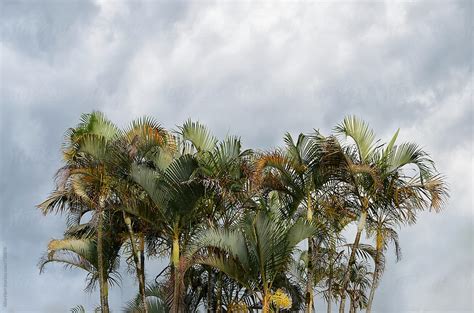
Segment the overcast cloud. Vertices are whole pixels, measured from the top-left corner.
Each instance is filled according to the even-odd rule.
[[[472,72],[473,52],[473,14],[472,1],[360,2],[345,1],[323,2],[221,2],[55,1],[0,1],[1,172],[0,177],[1,223],[0,244],[7,249],[6,306],[0,307],[2,312],[64,312],[80,303],[91,309],[100,302],[97,294],[84,294],[84,273],[52,265],[40,276],[36,264],[50,239],[61,237],[65,226],[63,217],[43,216],[34,208],[52,189],[52,176],[60,165],[60,146],[66,129],[76,124],[81,113],[99,109],[121,126],[138,117],[151,114],[171,129],[190,117],[204,122],[220,137],[230,134],[239,134],[247,147],[266,149],[281,144],[284,132],[308,132],[315,128],[327,133],[348,114],[356,114],[370,123],[381,137],[386,139],[400,126],[402,139],[420,142],[437,162],[439,170],[447,176],[451,191],[449,206],[440,214],[423,214],[415,226],[401,231],[403,260],[396,264],[391,260],[376,297],[375,312],[473,312],[473,134]],[[109,299],[115,312],[137,292],[133,280],[125,275],[122,289],[113,288]],[[5,273],[2,269],[2,293]]]

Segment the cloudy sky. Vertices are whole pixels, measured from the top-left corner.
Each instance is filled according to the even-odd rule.
[[[327,133],[348,114],[356,114],[370,123],[381,137],[386,139],[400,126],[402,139],[416,141],[429,151],[449,181],[451,196],[448,207],[440,214],[422,214],[416,226],[400,231],[404,259],[396,264],[391,260],[376,297],[375,312],[473,312],[473,168],[473,76],[473,10],[471,1],[358,2],[346,1],[316,2],[222,2],[54,1],[0,1],[0,97],[1,112],[0,184],[1,225],[0,241],[4,262],[1,273],[2,312],[64,312],[79,303],[91,308],[99,302],[97,294],[83,293],[84,275],[81,271],[64,271],[61,266],[51,266],[40,276],[36,265],[50,238],[60,238],[65,226],[64,217],[43,217],[34,206],[44,199],[52,188],[52,177],[60,164],[60,146],[66,129],[76,124],[81,113],[100,109],[121,126],[138,116],[151,115],[171,129],[189,117],[205,122],[217,136],[240,134],[246,146],[263,149],[281,145],[284,132],[308,132],[315,128]],[[132,279],[124,278],[122,289],[113,289],[109,299],[116,313],[137,289]]]

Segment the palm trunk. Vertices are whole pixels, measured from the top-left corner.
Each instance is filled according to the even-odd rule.
[[[146,300],[145,285],[144,272],[143,267],[143,263],[141,259],[143,253],[141,253],[139,251],[136,246],[136,241],[133,230],[131,222],[131,218],[127,216],[123,210],[123,215],[124,221],[127,226],[128,231],[132,249],[133,261],[134,259],[136,273],[139,286],[139,291],[140,297],[143,307],[145,313],[148,313],[148,309]]]
[[[270,302],[271,294],[265,289],[264,289],[262,305],[262,313],[269,313],[270,311]]]
[[[339,259],[340,254],[334,257],[334,253],[336,252],[336,246],[335,241],[332,241],[334,239],[332,236],[329,254],[329,264],[330,268],[328,285],[328,298],[327,309],[327,313],[332,313],[332,294],[333,290],[334,270],[334,266],[337,261],[338,257]]]
[[[305,313],[312,313],[314,304],[313,301],[314,297],[313,284],[313,271],[314,273],[313,264],[313,238],[309,236],[308,241],[308,253],[307,276],[306,294],[305,299]],[[307,221],[311,222],[313,218],[313,212],[311,194],[312,193],[308,192],[307,199]]]
[[[313,311],[313,300],[314,296],[313,285],[313,242],[312,237],[308,238],[308,254],[307,275],[306,295],[305,302],[305,312],[308,313],[312,313]]]
[[[143,232],[142,234],[141,232],[139,236],[140,242],[139,252],[140,254],[140,263],[141,267],[140,270],[140,275],[142,279],[143,293],[146,297],[146,293],[145,266],[145,240]]]
[[[331,313],[332,311],[332,279],[333,273],[332,254],[332,250],[330,253],[329,261],[330,265],[330,269],[328,281],[328,292],[327,309],[327,313]]]
[[[146,304],[146,288],[145,269],[145,240],[144,235],[142,232],[139,236],[140,242],[140,246],[139,250],[140,256],[140,266],[141,264],[140,271],[140,275],[142,283],[142,292],[144,296],[143,300]],[[147,312],[148,312],[148,308],[145,306],[147,308]]]
[[[344,313],[345,309],[345,305],[346,295],[342,294],[341,297],[341,299],[339,309],[339,313]]]
[[[380,250],[378,249],[377,248],[376,252],[374,269],[372,281],[371,288],[367,305],[366,311],[367,313],[371,313],[371,310],[374,297],[375,293],[378,283],[377,279],[379,270],[379,266]]]
[[[219,272],[217,279],[217,283],[216,298],[216,313],[221,313],[222,311],[222,272]]]
[[[340,307],[339,308],[339,313],[344,313],[345,309],[346,294],[345,291],[348,285],[350,277],[350,269],[355,262],[356,251],[358,247],[363,229],[365,228],[365,224],[367,215],[367,211],[365,205],[361,213],[359,221],[356,235],[351,251],[350,258],[349,258],[343,281],[341,285],[342,290]]]
[[[212,270],[209,266],[208,273],[208,281],[207,300],[207,312],[210,313],[212,312],[212,288],[213,290],[212,285],[213,284],[212,277],[213,275]]]
[[[99,288],[100,294],[101,312],[103,313],[109,313],[108,296],[108,285],[106,272],[107,270],[104,265],[103,244],[103,216],[104,212],[102,202],[99,206],[98,224],[97,235],[97,247],[98,265],[97,269],[99,273]]]
[[[327,313],[332,313],[332,300],[331,296],[332,288],[332,278],[330,278],[329,281],[328,294],[329,292],[328,296],[327,309]]]
[[[181,309],[180,278],[180,268],[179,264],[180,258],[179,233],[176,225],[173,236],[172,247],[172,252],[171,259],[174,271],[174,278],[173,301],[173,313],[180,313]]]

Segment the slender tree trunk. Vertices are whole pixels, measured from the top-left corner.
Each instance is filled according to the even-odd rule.
[[[99,210],[97,236],[97,247],[98,263],[99,281],[99,285],[101,308],[101,313],[109,313],[108,296],[108,287],[107,276],[106,274],[107,270],[104,265],[103,244],[103,220],[104,208],[101,199],[99,207]]]
[[[341,299],[339,309],[339,313],[344,313],[345,309],[345,305],[346,295],[341,295]]]
[[[264,288],[263,298],[262,305],[262,313],[269,313],[270,311],[270,302],[271,294]]]
[[[307,281],[305,299],[305,313],[312,313],[314,304],[313,302],[314,298],[313,281],[314,268],[313,267],[313,238],[309,236],[308,241],[308,253],[307,276]],[[310,223],[313,218],[313,210],[312,203],[311,194],[312,193],[308,192],[307,199],[307,219]]]
[[[222,272],[219,272],[217,279],[217,283],[216,298],[216,313],[221,313],[222,311]]]
[[[358,225],[356,236],[354,242],[352,246],[350,257],[348,261],[347,268],[346,268],[343,281],[341,285],[342,290],[340,307],[339,308],[339,313],[344,313],[345,309],[346,294],[345,291],[348,285],[350,277],[350,270],[354,263],[355,263],[356,251],[360,242],[361,234],[365,226],[366,219],[367,215],[367,208],[364,204],[364,207],[361,213]]]
[[[212,298],[212,289],[213,282],[212,277],[213,275],[212,268],[209,267],[208,272],[208,281],[207,300],[207,312],[210,313],[212,312],[212,302],[211,304]]]
[[[378,283],[377,276],[378,278],[379,266],[380,251],[381,250],[377,249],[376,252],[374,269],[372,281],[371,288],[367,305],[366,311],[367,313],[371,313],[372,305],[375,293]]]
[[[328,300],[327,313],[332,313],[332,295],[333,291],[334,271],[334,265],[336,264],[338,257],[339,259],[340,254],[339,254],[334,257],[334,253],[336,252],[336,247],[334,236],[331,241],[331,244],[329,254],[329,262],[330,270],[329,274],[328,291]],[[336,300],[337,302],[337,297]]]
[[[312,237],[311,237],[309,238],[308,239],[308,254],[307,275],[306,295],[305,302],[305,306],[306,304],[305,311],[307,313],[312,313],[313,311],[313,301],[314,297],[313,284],[313,243]]]
[[[327,309],[327,313],[332,313],[332,299],[331,295],[332,289],[332,278],[330,278],[329,282],[328,291],[329,295],[328,296]]]
[[[145,285],[144,273],[143,264],[141,258],[143,254],[136,246],[136,238],[135,238],[130,217],[123,211],[123,215],[124,221],[127,227],[132,248],[132,254],[135,265],[136,274],[139,285],[139,291],[140,297],[143,307],[145,313],[148,313],[148,309],[146,300]]]
[[[140,250],[139,248],[140,256],[140,266],[141,264],[140,272],[141,280],[142,278],[143,294],[145,295],[145,299],[144,300],[146,304],[146,288],[145,269],[145,240],[144,235],[142,232],[139,236],[140,240]]]
[[[333,272],[332,255],[332,251],[330,251],[329,261],[330,265],[330,269],[328,283],[328,292],[327,309],[327,313],[331,313],[332,311],[332,288]]]
[[[175,230],[173,235],[172,248],[172,263],[174,270],[174,281],[173,304],[173,313],[181,313],[181,302],[180,279],[180,268],[179,264],[180,258],[179,233],[176,225]]]

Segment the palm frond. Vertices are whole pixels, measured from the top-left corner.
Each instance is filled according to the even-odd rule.
[[[70,309],[70,312],[73,313],[86,313],[86,311],[84,307],[85,306],[79,305],[75,306],[75,307]]]
[[[398,146],[394,146],[392,150],[388,155],[388,167],[387,172],[391,172],[396,171],[405,166],[409,164],[415,165],[419,170],[420,176],[422,180],[427,178],[431,176],[434,170],[434,163],[427,153],[422,150],[417,144],[413,143],[404,143]]]
[[[354,116],[347,116],[342,123],[335,127],[335,132],[346,136],[352,138],[357,146],[360,159],[363,163],[367,161],[370,157],[376,147],[375,132],[370,128],[369,124],[358,118]]]
[[[195,148],[199,151],[211,151],[216,146],[217,140],[204,125],[198,122],[194,122],[188,119],[180,128],[181,136],[186,140],[191,142]]]

